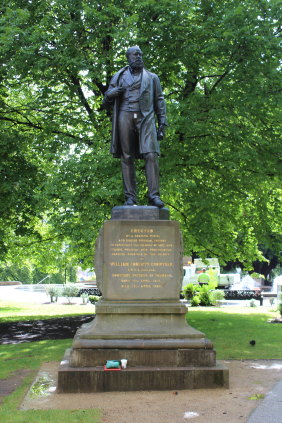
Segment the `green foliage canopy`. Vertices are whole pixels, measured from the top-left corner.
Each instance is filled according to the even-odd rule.
[[[162,198],[171,209],[172,218],[180,221],[184,237],[185,252],[218,257],[223,261],[238,260],[248,266],[254,260],[263,258],[257,244],[263,244],[277,251],[281,249],[281,166],[280,118],[281,86],[280,70],[281,2],[277,0],[210,1],[204,0],[143,0],[137,3],[130,0],[103,0],[94,3],[89,0],[30,0],[11,0],[8,5],[2,5],[0,13],[0,49],[2,60],[0,71],[1,188],[0,223],[2,257],[22,261],[28,256],[47,270],[53,266],[65,245],[64,254],[68,260],[90,265],[94,240],[103,221],[108,218],[112,207],[123,202],[119,163],[109,156],[110,118],[101,108],[101,101],[112,74],[125,63],[124,50],[136,42],[143,50],[146,67],[160,76],[166,97],[169,122],[166,139],[162,142],[161,173]],[[140,202],[146,204],[144,176],[140,176]]]

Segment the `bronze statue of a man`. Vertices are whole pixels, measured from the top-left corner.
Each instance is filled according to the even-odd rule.
[[[114,75],[106,92],[103,103],[106,108],[113,108],[111,153],[116,157],[121,158],[122,175],[125,198],[125,205],[131,206],[136,205],[136,182],[134,160],[141,158],[145,159],[145,167],[148,190],[148,204],[162,208],[164,204],[159,195],[159,177],[158,156],[160,152],[159,141],[163,138],[166,124],[166,108],[163,94],[158,76],[150,72],[143,67],[142,52],[138,46],[133,46],[128,49],[126,53],[128,64]],[[158,122],[158,131],[156,128],[155,117]]]

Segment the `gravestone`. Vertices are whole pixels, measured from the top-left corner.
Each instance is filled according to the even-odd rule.
[[[96,319],[78,329],[71,349],[67,351],[59,370],[58,392],[86,392],[109,391],[182,389],[228,387],[228,370],[223,366],[216,363],[216,355],[212,344],[203,333],[191,327],[186,321],[187,308],[179,299],[183,274],[182,265],[182,241],[178,222],[169,220],[169,213],[167,209],[147,206],[122,206],[113,208],[111,220],[105,222],[96,243],[95,268],[98,287],[102,293],[102,298],[96,305]],[[128,359],[128,367],[120,371],[104,371],[103,366],[107,360],[121,360]]]

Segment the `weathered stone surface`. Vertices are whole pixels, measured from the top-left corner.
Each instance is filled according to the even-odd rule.
[[[134,337],[130,338],[125,335],[117,339],[111,338],[106,339],[104,338],[84,338],[80,337],[80,333],[78,332],[74,339],[73,348],[79,349],[88,348],[110,348],[133,349],[179,349],[177,348],[209,349],[213,348],[213,344],[208,339],[204,338],[204,334],[202,334],[202,338],[196,337],[179,338],[171,337],[156,337],[152,339],[143,337],[138,338]]]
[[[186,315],[187,311],[186,305],[182,303],[178,300],[168,301],[164,300],[160,301],[155,300],[149,301],[141,301],[137,300],[133,301],[106,301],[102,299],[96,303],[96,313],[101,314],[107,314],[111,313],[118,314],[179,314]]]
[[[142,314],[138,315],[122,314],[106,314],[102,316],[98,315],[93,321],[83,326],[75,339],[74,345],[78,348],[79,344],[77,340],[102,338],[103,340],[110,339],[126,339],[130,340],[135,339],[156,339],[161,338],[172,339],[187,338],[195,340],[204,338],[204,334],[188,325],[182,315],[166,315]]]
[[[132,367],[119,371],[104,371],[102,367],[92,367],[74,368],[69,366],[66,358],[61,365],[58,378],[58,392],[70,393],[89,392],[122,391],[155,390],[215,388],[229,388],[229,373],[226,367],[219,364],[212,367],[195,367],[191,366],[181,367],[157,367],[153,366],[145,367]]]
[[[166,208],[162,208],[160,209],[154,206],[117,206],[112,209],[111,219],[118,220],[169,220],[169,210]]]
[[[88,348],[76,350],[77,349],[72,350],[70,358],[70,367],[93,367],[100,366],[108,360],[120,360],[124,358],[128,359],[128,368],[142,366],[173,367],[183,367],[187,366],[204,367],[202,366],[213,367],[216,365],[215,356],[215,351],[211,349],[193,349],[192,347],[188,349],[159,349],[155,348],[151,349],[143,349],[101,348],[102,349]]]
[[[152,207],[133,207],[115,208],[112,220],[106,221],[96,244],[95,268],[98,286],[104,296],[96,305],[96,318],[91,322],[84,325],[77,331],[70,354],[59,368],[58,387],[59,392],[85,392],[142,390],[186,389],[228,387],[228,370],[224,367],[216,365],[216,355],[212,344],[203,333],[191,327],[186,321],[187,308],[179,299],[182,277],[182,241],[178,221],[160,220],[166,216],[165,210]],[[109,360],[121,360],[123,357],[128,360],[127,370],[117,371],[104,371],[102,366]],[[133,216],[138,216],[138,220],[133,220]]]
[[[99,283],[98,287],[102,291],[103,299],[111,301],[144,300],[178,300],[183,275],[182,264],[182,243],[178,222],[172,221],[130,221],[112,220],[104,222],[104,228],[97,245],[96,272]]]

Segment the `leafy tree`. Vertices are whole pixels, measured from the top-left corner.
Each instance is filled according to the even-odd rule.
[[[26,260],[25,263],[17,264],[10,262],[2,263],[0,270],[0,281],[18,281],[22,282],[26,284],[37,284],[40,282],[50,284],[57,284],[76,281],[76,276],[77,268],[67,263],[53,263],[53,268],[48,267],[49,273],[44,272],[39,269],[35,267],[31,261]]]
[[[263,260],[258,244],[262,244],[274,251],[281,249],[281,176],[280,109],[281,91],[279,38],[281,34],[281,3],[277,0],[210,1],[202,0],[173,1],[169,0],[143,0],[137,3],[130,0],[103,0],[97,3],[86,0],[25,1],[11,0],[8,5],[2,5],[0,15],[0,52],[2,57],[0,95],[1,156],[5,159],[0,169],[3,176],[0,228],[2,257],[20,261],[30,254],[44,271],[63,255],[69,262],[91,267],[93,244],[103,221],[109,217],[111,208],[123,202],[119,164],[109,156],[110,120],[105,111],[101,110],[101,101],[112,74],[126,62],[123,53],[129,45],[138,43],[143,51],[147,67],[159,75],[165,90],[169,120],[167,136],[162,145],[161,170],[162,197],[170,208],[172,217],[180,221],[184,237],[185,252],[218,257],[223,261],[237,260],[250,267],[254,259]],[[141,203],[145,203],[146,180],[141,176],[139,189]],[[138,167],[141,174],[143,164]]]
[[[4,266],[2,265],[0,269],[0,280],[3,281],[18,281],[28,283],[32,280],[32,271],[29,267],[25,266],[20,267],[10,262],[8,266]]]

